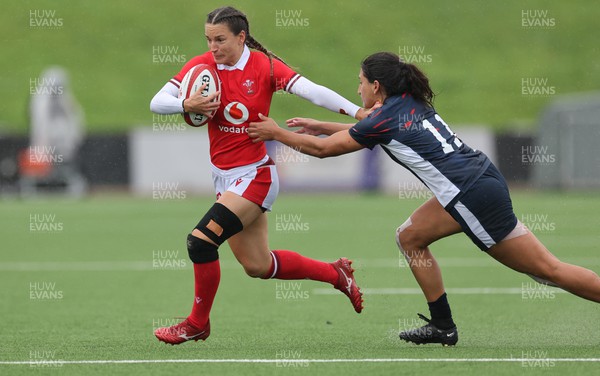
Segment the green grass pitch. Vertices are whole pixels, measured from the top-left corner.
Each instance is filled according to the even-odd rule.
[[[212,333],[207,342],[187,343],[173,347],[157,342],[152,333],[155,327],[175,323],[174,317],[188,315],[193,300],[193,276],[185,245],[185,236],[213,201],[209,198],[188,197],[180,200],[137,199],[124,196],[100,196],[81,201],[0,201],[0,375],[176,374],[193,372],[204,375],[337,374],[489,374],[591,374],[599,370],[599,306],[556,290],[545,290],[524,276],[504,268],[479,251],[464,235],[455,235],[431,247],[441,264],[461,339],[456,347],[447,349],[438,345],[416,346],[398,340],[397,331],[418,323],[416,312],[429,313],[411,273],[401,261],[393,239],[394,230],[421,201],[388,196],[350,195],[298,195],[282,193],[270,218],[270,246],[275,249],[289,249],[330,262],[343,255],[355,260],[357,282],[366,291],[364,313],[356,315],[346,297],[324,284],[311,281],[254,280],[246,276],[226,245],[221,248],[222,279],[211,317]],[[520,219],[535,229],[539,237],[560,258],[600,272],[600,257],[597,252],[600,198],[591,194],[549,194],[518,192],[513,199]],[[584,358],[597,361],[563,361]],[[136,360],[141,363],[116,362]]]

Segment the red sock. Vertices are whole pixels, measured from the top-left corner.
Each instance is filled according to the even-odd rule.
[[[286,280],[305,279],[327,282],[333,285],[338,281],[338,274],[336,270],[331,264],[317,260],[311,259],[303,256],[295,252],[286,250],[276,250],[271,252],[274,258],[272,266],[267,278],[273,278]]]
[[[207,323],[212,305],[217,291],[220,280],[220,268],[219,259],[208,263],[193,263],[195,282],[195,298],[191,314],[189,315],[188,319],[195,327],[202,328]]]

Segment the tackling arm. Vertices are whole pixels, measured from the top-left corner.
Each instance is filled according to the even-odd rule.
[[[314,135],[314,136],[321,135],[331,135],[342,130],[347,130],[351,128],[354,124],[348,124],[333,122],[328,122],[307,118],[293,118],[286,121],[287,126],[291,128],[294,127],[300,127],[295,133]]]
[[[302,153],[321,158],[336,156],[353,152],[364,148],[352,138],[347,130],[342,130],[326,138],[321,138],[313,136],[300,134],[281,129],[274,120],[259,114],[262,122],[253,122],[249,124],[248,133],[254,142],[273,140],[278,141],[293,148]]]

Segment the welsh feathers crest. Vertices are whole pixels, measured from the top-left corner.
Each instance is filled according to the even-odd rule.
[[[250,95],[254,94],[254,88],[253,90],[254,82],[255,81],[248,79],[246,79],[243,83],[242,85],[246,87],[247,91],[247,94]]]

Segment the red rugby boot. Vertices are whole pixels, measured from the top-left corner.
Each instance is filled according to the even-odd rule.
[[[161,341],[173,345],[192,340],[196,341],[201,340],[206,340],[210,334],[210,321],[208,321],[204,328],[197,328],[190,323],[187,318],[185,320],[178,324],[168,327],[157,328],[154,332],[155,336]]]
[[[363,304],[362,293],[357,285],[353,274],[354,270],[351,266],[352,262],[346,258],[341,258],[330,264],[335,268],[338,273],[338,280],[334,287],[344,293],[350,300],[356,312],[359,313],[363,310],[362,302]]]

